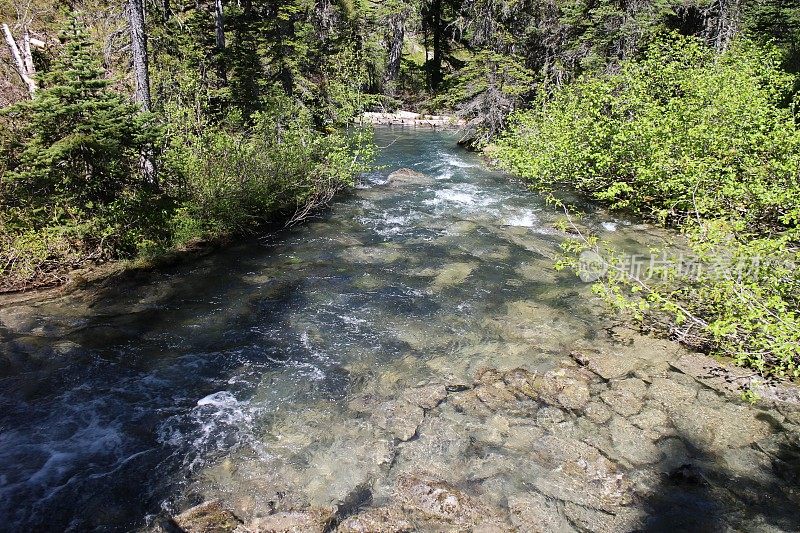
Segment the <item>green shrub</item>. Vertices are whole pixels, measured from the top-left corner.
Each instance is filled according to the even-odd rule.
[[[180,245],[192,240],[230,234],[251,232],[264,225],[300,219],[330,200],[335,192],[344,187],[352,186],[356,175],[364,169],[370,158],[371,143],[367,132],[358,131],[350,135],[340,132],[323,134],[313,128],[310,113],[287,97],[276,97],[268,107],[271,111],[255,113],[252,131],[244,133],[209,127],[196,134],[191,133],[174,137],[166,155],[167,167],[180,178],[176,192],[182,205],[174,214],[172,223],[174,243]]]
[[[794,80],[779,68],[779,54],[742,41],[720,56],[691,38],[671,38],[658,41],[641,61],[624,61],[618,73],[583,78],[538,102],[534,109],[516,115],[510,132],[501,139],[495,155],[504,167],[525,177],[555,200],[554,190],[573,187],[589,197],[660,222],[681,227],[703,268],[688,275],[675,267],[645,273],[647,280],[630,276],[621,266],[623,258],[611,252],[608,276],[594,289],[609,301],[694,346],[730,356],[765,373],[800,375],[800,316],[800,275],[796,268],[800,214],[800,135],[791,109],[783,106]],[[579,253],[597,245],[594,238],[566,245],[571,252]],[[565,264],[579,265],[574,259]]]

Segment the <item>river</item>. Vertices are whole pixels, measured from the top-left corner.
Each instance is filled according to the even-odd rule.
[[[776,531],[798,529],[798,414],[791,409],[753,408],[707,387],[670,365],[686,353],[674,343],[643,336],[616,323],[578,277],[551,268],[567,235],[554,227],[562,215],[520,184],[486,167],[478,155],[459,150],[452,134],[379,127],[376,133],[379,169],[364,178],[356,190],[341,197],[321,218],[262,239],[241,243],[186,264],[61,297],[4,306],[0,311],[0,531],[126,531],[158,528],[164,519],[206,499],[218,498],[243,520],[288,509],[337,505],[348,513],[391,506],[402,494],[403,475],[443,481],[521,530],[539,519],[559,530],[635,529]],[[580,223],[631,252],[644,252],[670,235],[596,211]],[[468,517],[435,516],[412,499],[404,503],[404,518],[419,530],[448,524],[457,530],[472,527]],[[387,175],[402,167],[423,173],[387,184]],[[517,378],[537,391],[526,396]]]

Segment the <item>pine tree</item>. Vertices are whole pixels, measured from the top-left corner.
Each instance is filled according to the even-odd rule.
[[[60,34],[64,47],[49,72],[41,77],[42,87],[33,100],[10,108],[7,114],[21,117],[24,127],[19,163],[15,169],[3,176],[6,198],[13,198],[16,205],[24,211],[47,219],[47,223],[88,218],[119,198],[124,193],[143,189],[149,186],[137,170],[140,154],[153,132],[147,122],[147,115],[137,113],[137,107],[127,99],[112,91],[108,80],[95,57],[87,34],[73,16]]]

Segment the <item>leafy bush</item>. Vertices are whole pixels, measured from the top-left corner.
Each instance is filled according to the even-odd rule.
[[[621,269],[622,257],[611,252],[609,275],[594,289],[617,306],[666,329],[688,344],[730,356],[765,373],[800,375],[800,275],[796,268],[800,215],[800,134],[791,109],[783,106],[794,80],[779,68],[779,55],[742,41],[720,56],[690,38],[667,38],[656,43],[642,60],[623,62],[618,73],[583,78],[548,97],[542,97],[534,109],[516,115],[510,132],[500,141],[496,154],[502,166],[525,177],[555,200],[554,191],[568,186],[614,207],[682,228],[703,268],[689,276],[674,267],[646,273],[647,282]],[[595,238],[566,245],[576,254],[597,246]]]
[[[323,134],[313,128],[310,113],[288,97],[275,97],[268,107],[271,111],[255,113],[252,131],[244,133],[231,132],[221,128],[207,128],[197,134],[175,135],[165,157],[171,172],[180,177],[175,193],[180,199],[181,205],[173,219],[175,245],[181,245],[193,239],[213,237],[225,234],[251,232],[265,224],[288,221],[293,222],[308,216],[312,210],[327,203],[336,191],[352,185],[356,175],[364,169],[371,156],[371,145],[368,132],[358,131],[350,135],[339,133]]]

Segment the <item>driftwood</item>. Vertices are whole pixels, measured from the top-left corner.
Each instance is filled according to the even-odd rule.
[[[19,47],[8,25],[2,23],[2,28],[6,42],[8,46],[15,64],[15,67],[20,77],[27,87],[32,99],[37,89],[37,85],[34,78],[35,72],[31,51],[31,45],[45,44],[40,41],[32,39],[26,29],[23,33],[22,48]]]

